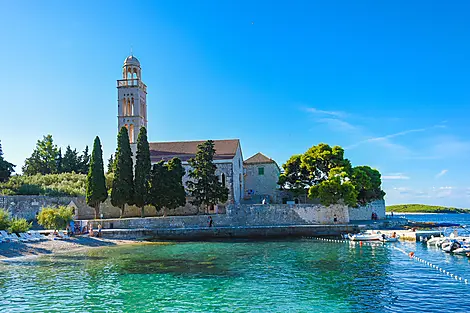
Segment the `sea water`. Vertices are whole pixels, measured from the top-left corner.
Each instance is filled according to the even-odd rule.
[[[306,239],[293,240],[208,242],[182,242],[120,246],[93,249],[88,251],[9,261],[0,263],[0,312],[404,312],[468,312],[470,307],[470,284],[465,284],[464,279],[470,280],[470,265],[468,257],[451,255],[419,243],[364,244]],[[462,279],[462,281],[407,256],[413,250],[418,257]]]

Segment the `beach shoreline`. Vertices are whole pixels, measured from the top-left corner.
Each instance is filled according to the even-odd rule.
[[[127,240],[129,239],[113,239],[97,238],[85,236],[79,236],[64,240],[54,240],[50,239],[37,242],[20,242],[0,243],[0,262],[10,260],[17,258],[34,257],[39,257],[39,256],[73,252],[97,248],[146,243],[143,239]]]

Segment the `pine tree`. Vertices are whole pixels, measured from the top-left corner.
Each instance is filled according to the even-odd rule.
[[[31,156],[25,160],[25,164],[22,169],[25,175],[46,174],[50,174],[57,173],[57,165],[58,149],[56,145],[54,145],[52,135],[44,136],[42,140],[37,140],[36,147]]]
[[[141,217],[144,217],[144,207],[148,202],[149,186],[149,182],[151,167],[149,144],[147,138],[147,132],[144,126],[140,130],[137,141],[136,162],[135,168],[134,189],[134,203],[136,206],[141,208]]]
[[[66,151],[63,157],[62,162],[62,171],[66,173],[72,173],[70,172],[80,173],[80,159],[78,153],[76,149],[72,150],[69,144],[66,148]]]
[[[130,146],[128,131],[126,127],[122,127],[118,135],[117,142],[116,161],[116,165],[115,169],[111,195],[111,201],[112,205],[121,208],[121,218],[124,214],[126,204],[133,204],[134,189],[133,184],[133,167],[132,154]]]
[[[108,162],[107,173],[112,173],[114,172],[115,164],[114,154],[111,154],[110,159],[109,157]]]
[[[216,171],[216,166],[213,162],[213,157],[215,153],[214,144],[213,140],[210,140],[198,145],[198,150],[195,157],[189,160],[188,164],[192,167],[188,174],[190,179],[187,183],[189,193],[195,199],[190,202],[194,205],[199,206],[203,205],[209,207],[218,203],[227,201],[228,197],[228,189],[222,185],[215,173]]]
[[[95,209],[95,219],[97,219],[99,215],[100,207],[100,203],[105,201],[107,199],[108,195],[106,187],[106,182],[104,174],[104,167],[102,155],[102,149],[99,137],[96,136],[93,147],[90,164],[89,170],[87,175],[86,194],[86,203]]]
[[[89,170],[90,166],[90,160],[89,149],[87,145],[79,158],[79,169],[78,167],[79,172],[83,174],[87,174]]]
[[[3,154],[1,143],[0,141],[0,182],[4,182],[8,180],[11,175],[14,171],[14,169],[15,165],[14,165],[11,163],[10,163],[4,159]]]
[[[185,170],[182,165],[180,158],[174,158],[168,162],[166,166],[168,179],[167,190],[168,197],[165,205],[169,210],[175,209],[186,204],[186,193],[183,184],[182,179],[185,174]]]

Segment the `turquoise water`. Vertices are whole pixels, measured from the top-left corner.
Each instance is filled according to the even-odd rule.
[[[458,281],[408,257],[406,252],[415,251],[417,256],[470,281],[470,258],[450,255],[418,243],[407,243],[362,245],[351,243],[327,242],[309,239],[285,241],[190,242],[161,245],[137,245],[101,248],[80,252],[0,263],[0,312],[400,312],[404,311],[423,312],[468,312],[470,307],[470,284]],[[407,216],[420,221],[457,221],[470,226],[470,215]]]
[[[175,243],[167,245],[137,245],[95,249],[87,252],[50,256],[0,264],[0,312],[213,312],[217,311],[234,312],[396,312],[405,310],[419,312],[462,312],[470,308],[470,286],[455,280],[413,260],[390,245],[377,244],[372,246],[347,243],[334,243],[306,239],[302,240],[255,242],[203,242]],[[469,258],[449,255],[422,245],[398,243],[397,247],[406,251],[415,250],[417,255],[458,275],[470,279]]]

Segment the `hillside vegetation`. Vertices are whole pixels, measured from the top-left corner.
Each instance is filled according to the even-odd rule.
[[[0,195],[36,195],[59,196],[80,196],[85,195],[86,185],[86,175],[73,173],[62,173],[60,174],[52,174],[44,175],[38,174],[30,176],[23,175],[21,176],[14,176],[4,183],[0,183]]]
[[[395,205],[387,206],[386,209],[387,212],[395,212],[400,213],[398,212],[415,213],[470,213],[470,210],[466,209],[462,209],[451,207],[435,206],[419,204],[405,204],[401,205]]]

